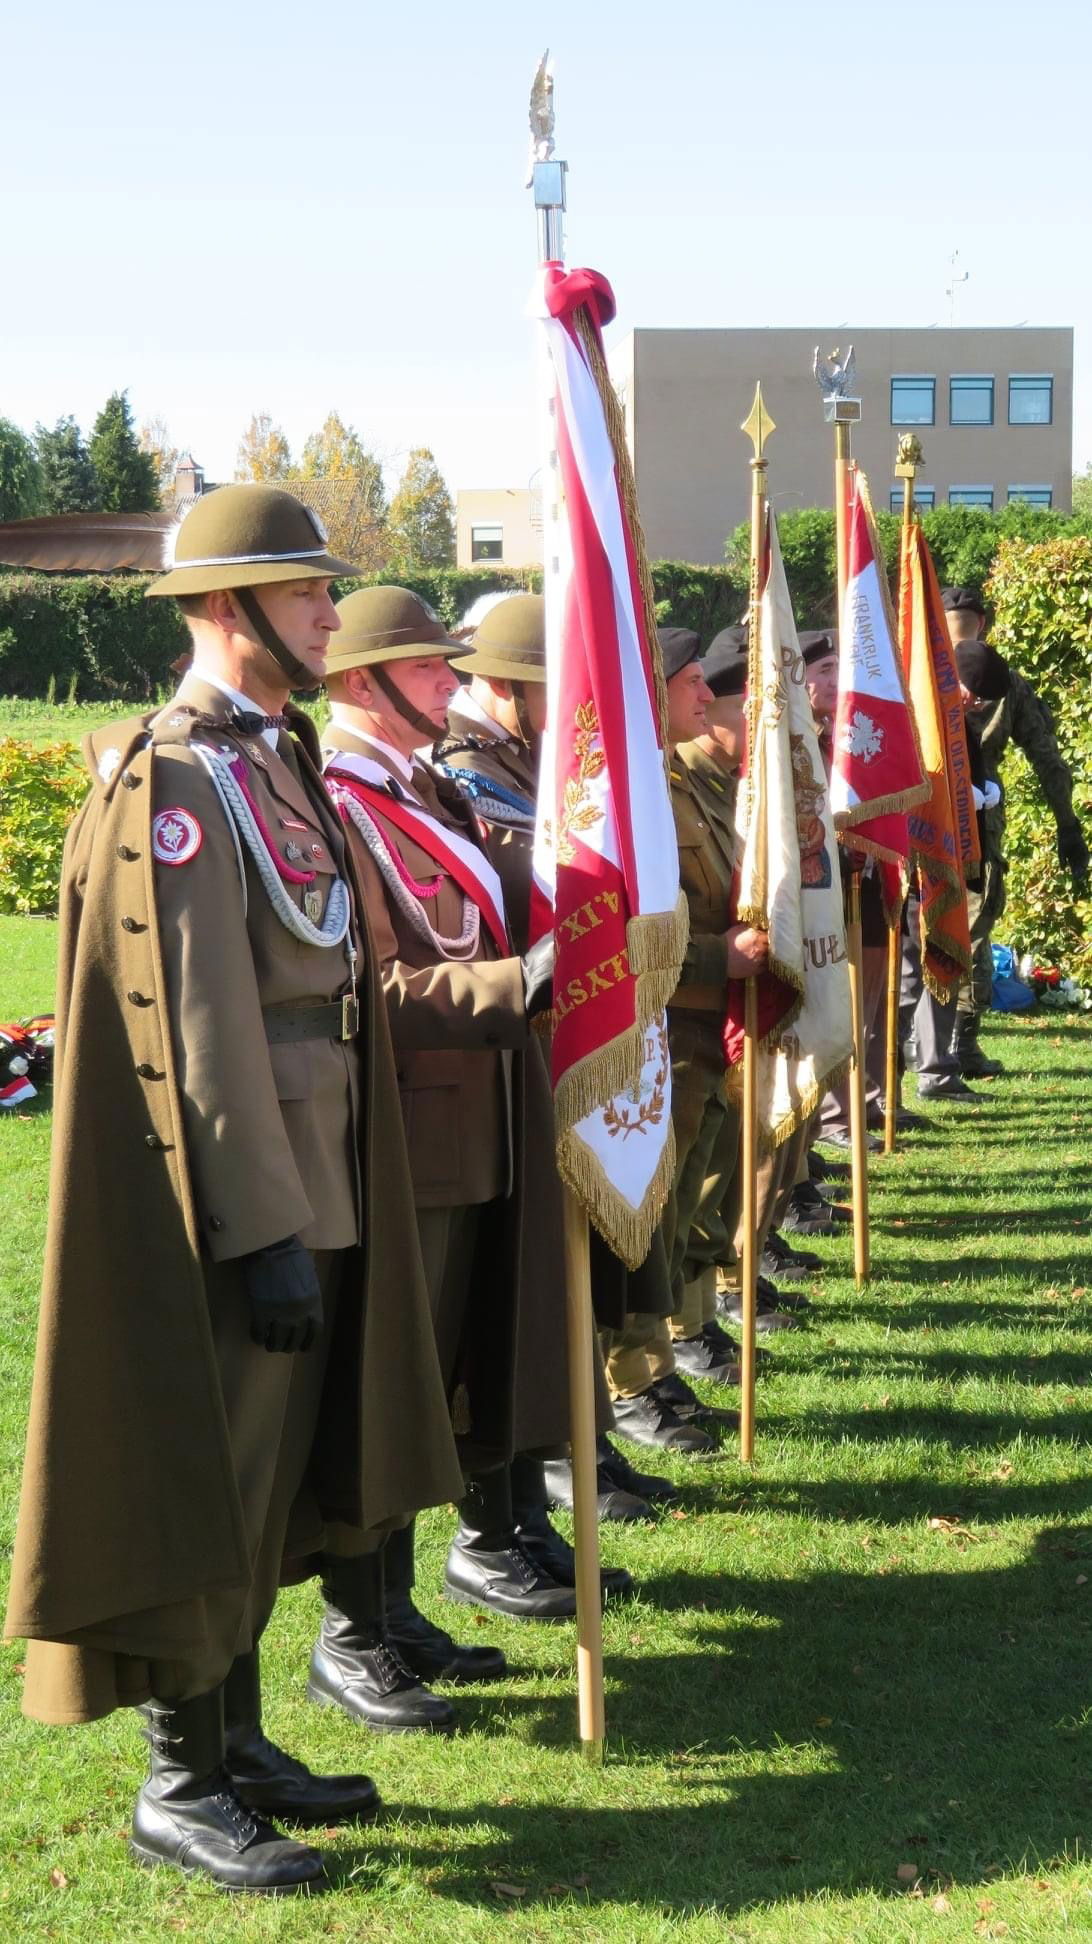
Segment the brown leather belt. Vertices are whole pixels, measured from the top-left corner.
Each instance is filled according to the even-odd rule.
[[[358,1025],[358,1012],[355,994],[347,994],[334,1001],[312,1005],[289,1004],[263,1008],[263,1020],[267,1041],[271,1045],[294,1043],[312,1040],[330,1040],[347,1041],[355,1036]]]

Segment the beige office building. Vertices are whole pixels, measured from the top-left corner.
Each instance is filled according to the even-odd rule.
[[[1068,328],[808,329],[637,329],[610,349],[610,369],[624,406],[644,530],[651,557],[712,564],[723,560],[726,537],[749,515],[749,443],[739,428],[749,411],[758,379],[777,429],[768,446],[770,494],[776,510],[831,505],[833,432],[824,422],[821,395],[812,372],[813,352],[854,347],[862,419],[853,434],[854,456],[867,473],[876,506],[893,503],[895,448],[902,431],[914,431],[924,450],[918,488],[922,504],[960,503],[1000,508],[1013,498],[1069,509],[1072,477],[1073,330]]]
[[[543,554],[541,506],[536,495],[528,488],[460,489],[456,494],[456,558],[459,569],[480,565],[523,569],[542,565]]]

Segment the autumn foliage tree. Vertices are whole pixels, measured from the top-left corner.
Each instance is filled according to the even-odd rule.
[[[275,424],[270,413],[260,412],[253,415],[240,440],[237,452],[235,478],[240,481],[273,482],[285,480],[291,471],[292,463],[290,448],[283,430]]]
[[[438,567],[453,564],[455,556],[455,523],[452,499],[432,452],[423,446],[410,452],[405,470],[390,505],[389,523],[393,558],[403,567]]]

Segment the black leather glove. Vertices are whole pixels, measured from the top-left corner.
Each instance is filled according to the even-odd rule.
[[[548,1008],[552,1002],[552,991],[555,956],[554,935],[551,929],[521,959],[526,1014],[529,1020]]]
[[[1057,837],[1058,854],[1061,865],[1070,871],[1075,893],[1081,894],[1087,889],[1090,858],[1089,849],[1079,824],[1074,823],[1059,827]]]
[[[251,1312],[250,1333],[253,1341],[271,1352],[305,1352],[311,1348],[321,1334],[323,1313],[321,1292],[311,1252],[294,1236],[241,1258]]]

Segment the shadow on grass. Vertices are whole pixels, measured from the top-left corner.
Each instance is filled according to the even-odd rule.
[[[1092,1611],[1076,1583],[1081,1561],[1092,1555],[1092,1529],[1045,1528],[1027,1562],[1008,1569],[859,1575],[844,1571],[780,1579],[675,1574],[656,1583],[656,1604],[690,1613],[693,1650],[661,1658],[608,1657],[608,1722],[618,1794],[630,1802],[594,1807],[567,1770],[560,1789],[581,1799],[557,1804],[515,1803],[502,1792],[456,1811],[399,1809],[398,1859],[429,1874],[433,1894],[480,1906],[492,1880],[516,1887],[523,1910],[571,1890],[579,1905],[635,1904],[671,1914],[698,1909],[728,1916],[766,1902],[817,1895],[904,1894],[895,1869],[913,1861],[924,1883],[979,1884],[1002,1866],[1047,1868],[1053,1858],[1085,1849],[1092,1835],[1092,1792],[1085,1710]],[[504,1699],[503,1715],[550,1746],[571,1742],[574,1704],[566,1697]],[[640,1800],[641,1765],[648,1761],[666,1764],[674,1799],[649,1807]],[[331,1858],[335,1874],[374,1869],[355,1844]],[[488,1734],[495,1705],[482,1700],[475,1725]]]

